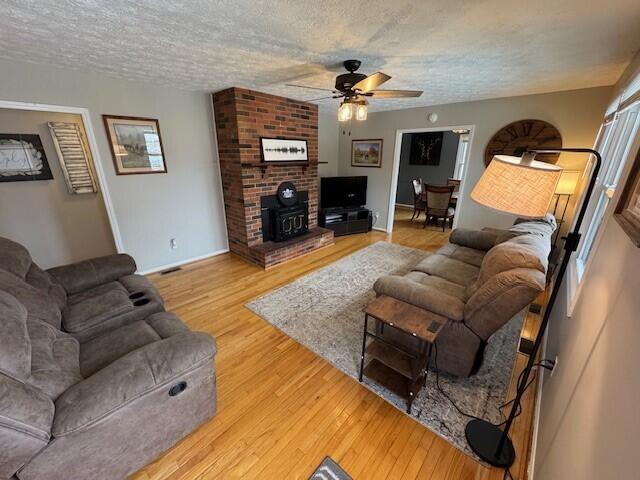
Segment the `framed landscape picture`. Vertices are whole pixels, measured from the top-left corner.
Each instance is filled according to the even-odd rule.
[[[292,139],[282,139],[261,137],[260,141],[262,161],[266,163],[273,162],[308,162],[308,149],[306,140]]]
[[[633,165],[621,196],[616,208],[614,216],[622,228],[635,244],[638,247],[640,247],[640,151],[639,151]]]
[[[351,165],[355,167],[381,167],[382,151],[383,139],[364,139],[362,140],[352,140],[352,150]]]
[[[40,137],[38,134],[3,134],[0,134],[0,182],[32,181],[37,180],[49,180],[53,178]]]
[[[162,145],[158,120],[146,118],[121,116],[103,115],[103,118],[109,141],[117,175],[155,173],[166,173],[167,171]]]

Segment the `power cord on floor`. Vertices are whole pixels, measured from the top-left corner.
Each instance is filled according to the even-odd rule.
[[[443,389],[439,382],[439,371],[437,361],[438,352],[436,343],[433,343],[434,353],[434,360],[436,380],[436,386],[438,390],[458,412],[462,416],[473,419],[487,421],[481,418],[463,411]],[[553,367],[552,361],[545,359],[540,362],[534,363],[533,368],[544,368],[551,371]],[[516,384],[517,389],[521,388],[525,370],[522,370],[519,375]],[[498,407],[500,414],[504,417],[502,409],[513,403],[515,400],[515,396],[514,398],[503,404]],[[534,374],[524,388],[524,393],[533,383],[537,377],[537,373],[534,369]],[[514,480],[509,468],[507,467],[503,476],[503,480],[509,479]],[[518,405],[518,410],[513,418],[517,418],[522,413],[522,409],[521,405]],[[506,424],[507,419],[499,424],[492,424],[497,427],[500,427]]]

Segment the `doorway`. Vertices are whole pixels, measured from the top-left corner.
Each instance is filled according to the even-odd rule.
[[[16,102],[0,101],[1,153],[5,161],[0,184],[0,204],[11,205],[0,213],[0,234],[27,246],[37,262],[45,268],[122,251],[122,245],[90,119],[88,111],[82,108]],[[62,151],[66,152],[69,162],[62,162]],[[79,158],[86,163],[87,170],[79,166]],[[20,146],[19,155],[13,153],[16,146]]]
[[[438,220],[440,226],[446,225],[444,230],[457,225],[457,213],[463,206],[464,181],[474,129],[474,125],[405,129],[396,131],[396,137],[387,229],[388,233],[400,224],[404,226],[422,227],[425,219],[424,208],[415,209],[424,205],[426,185],[435,187],[448,185],[454,188],[450,204],[454,215],[445,223],[443,218]],[[419,188],[414,184],[420,184]],[[417,201],[421,198],[422,202]]]

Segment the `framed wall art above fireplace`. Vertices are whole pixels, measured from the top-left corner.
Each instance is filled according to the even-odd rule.
[[[261,156],[263,163],[308,163],[308,151],[307,140],[299,139],[285,139],[260,137]]]

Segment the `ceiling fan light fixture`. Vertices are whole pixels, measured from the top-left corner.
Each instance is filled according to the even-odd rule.
[[[338,110],[338,121],[343,122],[348,121],[352,118],[353,114],[353,104],[347,100],[342,101]]]
[[[363,121],[367,119],[368,109],[368,108],[366,104],[359,104],[357,105],[356,106],[356,120],[359,121]]]

